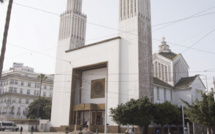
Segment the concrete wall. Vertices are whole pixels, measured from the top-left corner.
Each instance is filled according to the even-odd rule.
[[[189,68],[185,61],[181,55],[180,55],[174,60],[173,65],[174,79],[174,84],[175,84],[183,77],[187,77],[189,76],[188,71]]]
[[[106,76],[107,70],[107,68],[102,68],[100,69],[96,69],[88,71],[84,71],[82,75],[82,87],[81,102],[84,103],[88,104],[89,103],[93,103],[98,104],[105,103],[105,98],[97,98],[91,99],[91,81],[93,80],[105,78],[105,80],[107,80],[107,74]],[[106,83],[108,81],[104,82]],[[106,91],[106,86],[105,89]]]
[[[57,61],[56,66],[56,74],[62,74],[60,75],[56,75],[54,84],[53,101],[52,109],[51,122],[52,126],[56,127],[60,127],[62,125],[69,125],[70,106],[71,98],[72,71],[73,69],[74,68],[106,62],[108,63],[107,72],[110,74],[117,74],[115,75],[108,75],[108,81],[114,81],[112,82],[108,82],[107,85],[108,92],[107,94],[108,98],[110,96],[111,99],[108,99],[108,110],[112,107],[116,107],[118,105],[119,99],[119,83],[116,81],[120,81],[119,76],[119,62],[119,58],[120,40],[121,39],[117,38],[116,39],[105,41],[95,45],[91,45],[90,47],[85,47],[76,51],[76,50],[69,52],[65,53],[66,47],[67,49],[66,45],[62,45],[66,42],[61,42],[58,46],[58,50],[57,57],[61,57],[61,59],[63,59],[67,61],[71,61],[72,62],[67,62],[60,60]],[[112,122],[110,118],[108,118],[108,122]],[[109,110],[108,113],[109,115]]]
[[[158,85],[154,85],[154,103],[162,103],[166,101],[172,102],[173,100],[172,92],[172,88],[169,88]]]

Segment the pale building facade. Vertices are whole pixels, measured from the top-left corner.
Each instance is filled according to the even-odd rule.
[[[170,101],[175,104],[181,105],[180,96],[187,96],[185,99],[190,101],[191,96],[198,98],[199,94],[193,95],[194,91],[196,94],[201,87],[196,87],[194,83],[200,83],[205,87],[197,75],[194,79],[189,78],[188,70],[189,68],[182,55],[178,54],[172,53],[168,46],[164,40],[159,48],[159,52],[152,56],[151,27],[150,0],[119,0],[119,36],[87,45],[85,45],[86,21],[86,16],[81,13],[82,0],[67,0],[67,10],[61,16],[60,30],[58,44],[56,66],[54,84],[53,101],[51,117],[51,131],[63,131],[67,125],[74,130],[78,130],[85,121],[89,121],[89,126],[88,130],[95,132],[96,126],[100,132],[104,132],[104,124],[108,123],[108,132],[113,133],[118,133],[120,129],[116,123],[111,120],[109,109],[117,107],[118,104],[125,103],[131,99],[136,99],[144,97],[148,97],[152,102],[159,103],[166,101]],[[182,78],[188,78],[191,82],[184,84]]]
[[[39,97],[40,85],[40,80],[36,78],[40,75],[39,73],[35,73],[33,68],[25,66],[21,63],[14,63],[13,67],[6,71],[3,71],[2,77],[0,81],[0,119],[2,120],[15,119],[25,119],[28,109],[29,104]],[[47,97],[52,98],[53,90],[53,83],[54,75],[45,75],[49,78],[44,81],[43,82],[40,96],[43,97]]]
[[[158,53],[153,54],[153,59],[154,81],[154,102],[157,103],[161,103],[165,101],[169,101],[173,103],[173,104],[182,105],[181,99],[185,100],[191,104],[193,102],[197,99],[201,100],[201,91],[204,92],[206,88],[204,84],[198,75],[193,76],[189,76],[189,67],[187,63],[181,54],[176,54],[172,52],[169,46],[165,40],[165,38],[163,38],[163,40],[160,45],[158,49]]]
[[[78,33],[82,33],[81,35],[85,35],[86,29],[86,24],[81,25],[80,29],[71,24],[66,22],[78,22],[78,20],[86,23],[85,17],[81,12],[81,6],[82,0],[68,0],[66,12],[61,15],[60,33],[57,52],[57,58],[62,60],[56,60],[56,72],[54,73],[62,75],[56,75],[54,82],[53,104],[52,109],[51,122],[52,126],[51,131],[56,131],[63,130],[63,126],[73,126],[74,130],[78,129],[80,125],[89,119],[89,130],[95,131],[95,126],[99,127],[101,132],[104,132],[104,126],[105,122],[109,124],[108,129],[109,132],[118,132],[118,127],[116,123],[112,121],[109,115],[109,109],[117,106],[118,104],[126,102],[133,98],[136,99],[147,96],[153,102],[153,89],[152,56],[151,30],[150,0],[119,0],[119,36],[91,44],[87,45],[83,44],[80,45],[73,37],[80,37]],[[64,23],[69,28],[70,34],[64,38],[60,38],[64,27]],[[70,20],[63,20],[66,13],[69,16],[77,16],[74,18],[70,18]],[[73,9],[67,7],[79,7],[77,12]],[[73,6],[69,6],[72,2]]]

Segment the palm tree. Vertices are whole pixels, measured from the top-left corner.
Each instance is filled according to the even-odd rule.
[[[48,78],[44,75],[46,74],[41,74],[39,75],[38,75],[37,79],[41,80],[40,81],[40,89],[38,102],[37,113],[37,120],[39,116],[39,112],[40,100],[41,90],[43,81],[44,81]]]
[[[11,13],[12,8],[13,0],[9,0],[8,8],[7,13],[5,26],[3,38],[2,47],[0,59],[0,78],[1,80],[3,66],[4,60],[6,49],[7,38],[9,26]],[[5,2],[3,1],[5,0],[0,0],[1,3]]]
[[[42,74],[38,75],[37,79],[41,80],[40,81],[40,89],[38,102],[37,111],[37,120],[39,118],[39,114],[40,100],[41,90],[43,81],[44,81],[48,78],[44,75],[46,74]],[[35,128],[37,132],[38,129],[36,124],[36,128]]]

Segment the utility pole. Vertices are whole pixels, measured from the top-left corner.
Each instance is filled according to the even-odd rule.
[[[12,8],[13,0],[9,0],[9,2],[8,6],[6,19],[4,32],[3,37],[2,46],[0,60],[0,79],[1,79],[3,67],[4,60],[6,49],[7,39],[9,27],[10,21],[11,12]]]
[[[213,91],[214,99],[215,101],[215,78],[213,76],[213,82],[214,86]]]

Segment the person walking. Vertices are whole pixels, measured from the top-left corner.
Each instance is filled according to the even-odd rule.
[[[33,134],[34,128],[32,125],[31,130],[31,134]]]
[[[88,130],[89,122],[87,119],[86,124],[86,132]]]
[[[21,125],[20,132],[20,134],[22,134],[23,129]]]

